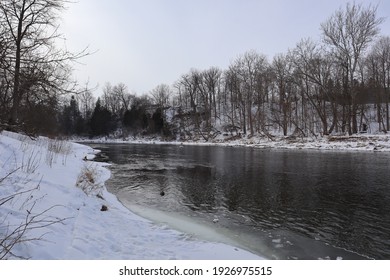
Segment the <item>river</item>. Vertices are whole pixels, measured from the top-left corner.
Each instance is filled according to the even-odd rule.
[[[125,144],[89,144],[93,147],[102,151],[97,159],[111,162],[112,177],[107,183],[108,189],[113,193],[131,210],[156,222],[164,223],[190,234],[215,241],[229,242],[263,256],[274,259],[390,259],[390,155],[386,153],[364,152],[344,152],[288,150],[274,150],[234,147]]]

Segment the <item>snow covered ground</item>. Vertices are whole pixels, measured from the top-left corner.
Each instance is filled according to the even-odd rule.
[[[101,137],[103,138],[87,139],[73,139],[79,142],[112,143],[135,143],[162,144],[185,145],[205,145],[228,146],[241,146],[257,148],[275,149],[308,149],[323,150],[376,151],[390,152],[390,134],[358,134],[350,136],[327,136],[315,138],[286,137],[280,136],[273,136],[272,139],[265,137],[253,137],[249,138],[241,137],[226,137],[220,136],[208,142],[200,140],[198,141],[188,141],[184,142],[178,141],[163,141],[158,137],[131,138],[124,139]]]
[[[35,140],[18,134],[3,131],[0,135],[0,259],[167,259],[261,259],[262,257],[227,244],[204,241],[161,225],[157,225],[132,213],[119,202],[115,196],[107,192],[103,182],[109,178],[110,173],[103,164],[90,161],[96,152],[89,147],[64,141],[52,140],[41,137]]]

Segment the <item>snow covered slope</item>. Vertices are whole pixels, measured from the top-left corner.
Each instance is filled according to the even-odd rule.
[[[85,160],[94,158],[95,151],[88,147],[68,142],[44,138],[32,139],[15,133],[1,132],[0,139],[0,258],[13,259],[17,258],[36,259],[258,259],[262,257],[226,244],[197,240],[186,234],[153,223],[132,213],[119,202],[115,196],[107,192],[103,182],[110,177],[110,173],[103,164]]]

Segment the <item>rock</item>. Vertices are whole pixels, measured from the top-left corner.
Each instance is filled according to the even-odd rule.
[[[100,212],[101,211],[108,211],[108,207],[106,205],[102,205]]]

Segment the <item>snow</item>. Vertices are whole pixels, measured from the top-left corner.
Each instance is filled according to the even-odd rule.
[[[164,141],[159,137],[153,136],[149,137],[131,138],[122,139],[105,137],[92,139],[74,139],[80,142],[109,143],[149,144],[189,145],[227,146],[236,147],[248,147],[266,149],[293,149],[316,150],[351,151],[359,151],[390,152],[390,134],[362,134],[364,133],[350,136],[340,135],[325,136],[316,138],[305,137],[307,138],[287,136],[272,136],[272,140],[264,136],[244,137],[225,137],[221,135],[214,139],[207,142],[202,140],[174,141]]]
[[[197,239],[194,235],[178,231],[167,226],[156,224],[135,214],[121,204],[116,197],[106,190],[104,183],[110,176],[109,170],[105,168],[106,164],[90,161],[98,151],[83,145],[40,137],[35,140],[18,134],[3,131],[0,135],[0,244],[5,245],[17,241],[5,258],[12,259],[139,259],[183,259],[242,259],[262,259],[262,257],[228,244]],[[27,220],[27,229],[19,240],[14,234],[10,239],[5,237],[19,229],[24,229]],[[107,206],[107,211],[101,211],[103,206]],[[0,246],[0,258],[4,252]]]

